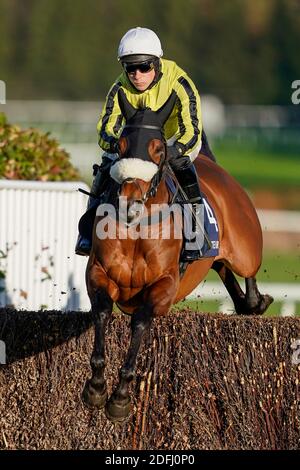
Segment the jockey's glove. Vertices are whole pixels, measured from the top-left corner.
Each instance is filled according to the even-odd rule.
[[[115,153],[119,154],[120,149],[119,146],[119,141],[117,140],[111,144],[111,148],[110,151],[111,153]]]

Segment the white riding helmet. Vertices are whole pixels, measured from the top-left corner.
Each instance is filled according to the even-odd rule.
[[[147,28],[139,27],[131,29],[122,37],[118,49],[118,60],[122,60],[125,56],[138,55],[154,56],[159,58],[163,56],[163,52],[162,50],[161,43],[157,35],[151,30]]]

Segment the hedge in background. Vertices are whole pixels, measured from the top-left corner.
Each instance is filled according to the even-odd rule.
[[[0,178],[13,179],[48,181],[65,181],[78,180],[79,176],[78,171],[71,164],[69,154],[59,146],[58,142],[54,139],[49,137],[49,133],[44,134],[35,129],[21,130],[18,126],[9,124],[4,114],[0,112]]]

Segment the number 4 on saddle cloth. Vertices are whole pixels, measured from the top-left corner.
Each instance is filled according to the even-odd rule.
[[[200,229],[203,233],[203,244],[201,250],[202,258],[214,257],[219,254],[219,233],[217,220],[213,209],[208,202],[205,194],[201,190],[201,195],[203,204],[203,208],[202,215],[200,222]],[[166,182],[167,185],[172,194],[175,195],[176,194],[174,203],[182,204],[187,215],[192,212],[188,209],[183,197],[177,190],[175,186],[174,182],[172,178],[167,177]],[[185,224],[187,220],[190,223],[190,217],[185,217]],[[184,232],[188,234],[188,230]],[[185,245],[183,243],[183,248]]]

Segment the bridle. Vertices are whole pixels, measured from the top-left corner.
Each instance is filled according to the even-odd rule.
[[[138,201],[144,204],[148,201],[148,199],[155,196],[157,192],[160,183],[167,170],[164,165],[165,165],[167,154],[167,146],[166,141],[162,133],[162,130],[160,126],[148,125],[136,125],[125,125],[124,129],[132,128],[139,129],[155,130],[159,130],[162,135],[162,139],[161,140],[164,146],[164,158],[161,159],[158,166],[158,170],[152,178],[150,182],[150,185],[147,191],[143,194],[142,188],[141,188],[139,183],[136,178],[127,178],[121,183],[117,193],[118,197],[122,190],[122,186],[127,182],[133,183],[137,186],[139,190],[142,195]]]

